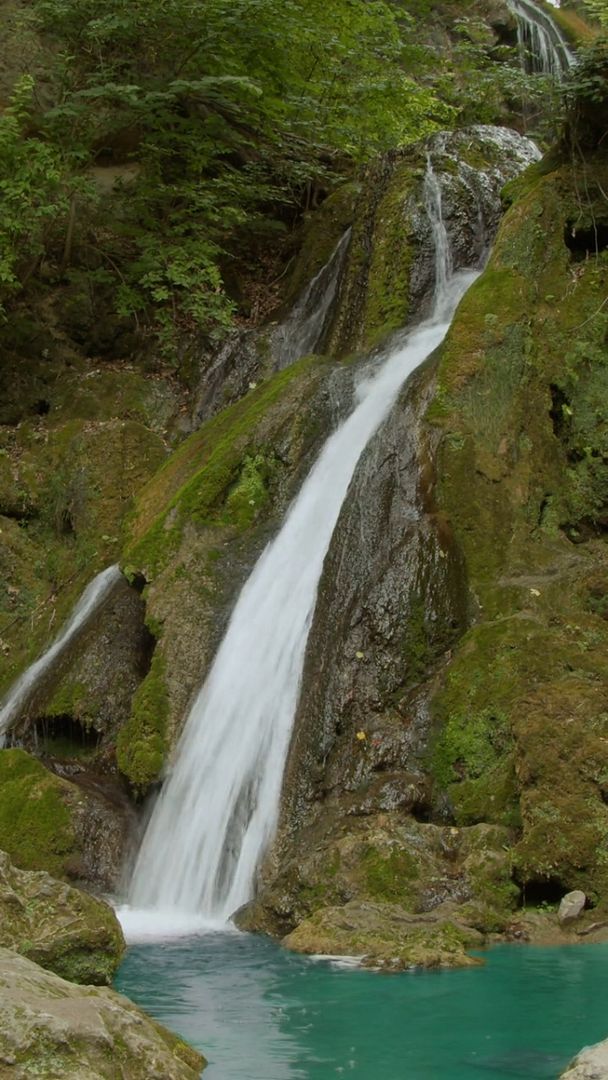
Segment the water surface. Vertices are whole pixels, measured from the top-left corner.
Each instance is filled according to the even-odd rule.
[[[374,1080],[495,1080],[554,1078],[582,1046],[608,1037],[608,945],[553,948],[501,946],[486,953],[486,967],[448,972],[389,975],[338,967],[285,952],[268,939],[248,935],[216,933],[194,938],[131,947],[117,978],[116,987],[203,1051],[210,1062],[204,1080],[333,1080],[341,1076]]]

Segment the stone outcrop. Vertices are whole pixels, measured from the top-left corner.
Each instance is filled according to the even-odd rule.
[[[563,897],[560,903],[558,911],[558,920],[561,925],[566,925],[575,921],[579,918],[585,908],[586,900],[585,894],[580,890],[574,890]]]
[[[585,1049],[581,1051],[562,1075],[562,1080],[607,1080],[608,1076],[608,1039]]]
[[[501,215],[500,191],[506,181],[515,177],[539,155],[535,145],[509,129],[489,126],[475,126],[455,132],[442,132],[402,150],[392,151],[371,163],[355,206],[352,233],[338,302],[327,347],[329,351],[341,355],[370,348],[429,308],[434,284],[434,251],[430,227],[424,208],[423,186],[429,152],[433,156],[433,168],[441,180],[444,218],[451,242],[455,269],[481,265]]]
[[[466,563],[474,621],[454,651],[442,685],[432,702],[437,732],[430,760],[436,783],[460,826],[479,821],[511,822],[518,832],[513,851],[515,877],[529,895],[555,902],[567,891],[581,888],[594,906],[608,904],[605,843],[608,827],[606,771],[608,629],[605,614],[608,591],[605,533],[608,514],[605,481],[608,452],[603,405],[606,378],[604,301],[607,287],[605,252],[597,250],[608,215],[604,194],[608,177],[605,157],[592,155],[582,164],[565,163],[553,154],[506,189],[512,205],[501,226],[488,266],[461,304],[441,354],[437,394],[427,416],[441,434],[437,462],[439,508],[447,515]],[[583,182],[587,195],[581,205],[578,193]]]
[[[141,492],[132,517],[124,560],[127,573],[138,571],[146,580],[147,620],[159,640],[150,672],[137,695],[132,715],[119,740],[119,763],[123,772],[141,792],[159,776],[166,752],[176,743],[193,696],[203,680],[224,631],[239,590],[300,485],[322,441],[352,399],[352,372],[338,369],[322,359],[309,357],[278,373],[206,423],[181,445],[162,471]]]
[[[205,1061],[197,1052],[150,1018],[125,998],[109,989],[73,985],[9,950],[1,948],[0,956],[0,1075],[20,1080],[28,1080],[33,1076],[54,1080],[59,1076],[68,1080],[114,1080],[119,1075],[133,1080],[197,1080]]]
[[[52,878],[47,873],[22,871],[12,865],[7,855],[0,850],[0,945],[14,949],[29,959],[67,979],[81,983],[102,984],[110,982],[120,962],[124,949],[124,942],[120,926],[111,908],[104,902]]]

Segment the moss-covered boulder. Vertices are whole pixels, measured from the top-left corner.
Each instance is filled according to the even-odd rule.
[[[466,950],[483,945],[482,934],[444,914],[433,913],[414,915],[396,904],[366,902],[358,900],[339,907],[321,909],[298,926],[282,943],[294,951],[316,955],[345,956],[359,959],[363,966],[398,971],[410,968],[437,968],[474,966],[482,961],[468,955]]]
[[[154,1077],[165,1080],[197,1080],[205,1063],[202,1056],[176,1036],[150,1018],[127,999],[107,988],[76,986],[3,947],[0,951],[0,1069],[3,1075],[25,1080],[35,1076],[45,1080],[61,1077],[67,1080],[115,1080],[118,1075],[132,1080],[150,1080]]]
[[[0,851],[0,945],[14,950],[66,979],[84,984],[109,984],[120,962],[124,949],[124,939],[116,916],[107,904],[42,872],[31,872],[18,870],[4,852]]]
[[[511,880],[511,864],[507,851],[511,837],[507,829],[481,824],[466,829],[418,822],[398,808],[378,815],[361,813],[355,801],[339,800],[327,807],[317,824],[298,833],[287,851],[282,852],[281,870],[261,887],[255,900],[236,915],[240,928],[262,930],[283,936],[327,908],[341,907],[353,900],[397,905],[413,913],[432,912],[449,903],[453,917],[485,934],[502,930],[510,921],[518,901],[518,890]]]

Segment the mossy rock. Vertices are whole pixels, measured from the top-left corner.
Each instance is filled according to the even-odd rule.
[[[412,968],[441,968],[474,966],[482,962],[468,955],[466,950],[483,945],[483,936],[472,928],[437,914],[413,915],[395,904],[352,901],[342,907],[322,908],[302,923],[282,941],[283,945],[292,950],[306,954],[357,957],[364,966],[396,971]]]
[[[42,872],[21,871],[11,864],[8,856],[0,850],[0,945],[11,948],[65,979],[86,984],[110,984],[119,965],[125,946],[121,929],[113,910],[105,903]]]
[[[15,1080],[29,1080],[33,1078],[80,1080],[84,1077],[100,1080],[115,1080],[118,1075],[133,1080],[148,1080],[153,1076],[162,1076],[164,1080],[197,1080],[205,1063],[204,1058],[185,1042],[149,1017],[126,998],[106,987],[76,986],[7,949],[0,949],[0,1054]]]
[[[442,434],[438,454],[438,503],[447,515],[467,563],[472,626],[455,649],[433,703],[436,726],[431,768],[459,824],[499,821],[515,829],[511,843],[514,873],[519,883],[562,889],[582,888],[601,906],[608,896],[604,754],[601,739],[608,706],[604,689],[608,675],[608,628],[603,616],[606,577],[605,522],[608,518],[605,338],[608,324],[602,307],[608,285],[607,252],[594,249],[594,223],[608,221],[604,196],[608,167],[603,156],[566,166],[555,152],[509,187],[510,208],[503,221],[487,269],[460,306],[441,353],[437,396],[427,417]]]
[[[164,671],[163,657],[157,645],[152,661],[150,670],[133,696],[130,718],[119,732],[116,750],[117,763],[120,770],[128,779],[136,791],[145,792],[158,777],[163,764],[167,745],[167,722],[169,706]]]
[[[8,854],[19,868],[33,870],[45,870],[59,879],[70,875],[79,862],[80,848],[74,826],[73,813],[76,807],[84,798],[78,788],[50,772],[36,759],[20,749],[0,749],[0,848]]]
[[[275,410],[276,417],[283,416],[292,396],[302,397],[302,386],[314,387],[322,361],[309,357],[276,374],[247,396],[207,422],[179,447],[139,496],[129,527],[129,537],[123,557],[125,566],[143,569],[148,580],[158,575],[176,553],[187,525],[230,527],[239,530],[248,529],[269,500],[269,486],[280,463],[267,443],[265,419]]]

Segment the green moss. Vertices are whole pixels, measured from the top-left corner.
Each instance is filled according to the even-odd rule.
[[[50,717],[78,715],[80,706],[87,689],[82,683],[66,681],[62,682],[59,688],[45,708],[46,715]]]
[[[226,498],[222,520],[235,526],[239,529],[244,529],[250,526],[269,499],[269,487],[276,464],[261,452],[255,455],[248,455],[244,458],[239,476],[228,493]]]
[[[370,846],[362,855],[361,865],[368,894],[375,899],[407,903],[412,883],[419,877],[419,870],[415,859],[404,849],[393,849],[387,853]]]
[[[406,210],[408,199],[417,175],[410,163],[404,164],[395,170],[387,191],[376,212],[376,227],[368,277],[364,314],[365,344],[369,345],[380,340],[391,331],[406,325],[409,313],[410,273],[414,249],[408,229]]]
[[[278,373],[254,391],[209,421],[181,445],[141,495],[130,528],[131,537],[124,555],[125,562],[132,567],[144,567],[148,576],[155,576],[165,566],[179,545],[184,527],[189,521],[202,526],[212,524],[229,524],[238,529],[247,527],[267,502],[266,488],[275,471],[274,458],[265,446],[263,422],[271,411],[276,409],[296,382],[313,374],[322,362],[319,358],[308,357]],[[295,423],[297,418],[291,416],[288,421]]]
[[[143,793],[158,777],[163,764],[167,746],[166,733],[169,705],[164,672],[164,661],[158,647],[153,656],[150,670],[134,695],[129,719],[119,732],[116,751],[118,767],[138,792]]]
[[[442,774],[443,782],[447,784],[447,790],[457,824],[463,826],[471,825],[484,821],[516,828],[521,827],[521,817],[519,807],[519,789],[514,767],[514,753],[502,755],[493,740],[494,730],[486,733],[486,740],[478,749],[480,758],[487,757],[491,763],[488,769],[476,776],[471,776],[471,768],[467,769],[470,777],[451,784],[448,779],[461,770],[461,758],[448,755],[444,757],[439,753],[439,770]]]
[[[25,869],[46,870],[56,877],[64,877],[77,850],[71,819],[69,785],[44,768],[40,762],[19,749],[0,750],[0,849],[7,852],[16,865]]]
[[[512,856],[518,881],[557,881],[564,889],[580,887],[594,896],[608,895],[603,843],[608,826],[601,776],[598,718],[608,712],[603,689],[608,673],[608,628],[602,617],[605,571],[602,535],[608,511],[608,436],[605,298],[608,285],[608,260],[604,252],[586,251],[596,223],[606,221],[605,187],[608,176],[606,158],[589,159],[582,165],[566,166],[554,155],[527,172],[507,193],[514,203],[503,220],[489,266],[460,307],[440,357],[439,398],[429,416],[442,432],[438,458],[438,500],[465,558],[471,593],[471,615],[476,623],[460,641],[433,704],[436,726],[432,765],[436,779],[449,796],[457,822],[499,821],[519,830]]]
[[[479,777],[495,766],[510,744],[507,716],[499,710],[486,709],[474,714],[450,714],[442,730],[434,751],[433,766],[434,775],[442,786],[463,778],[472,779]]]

